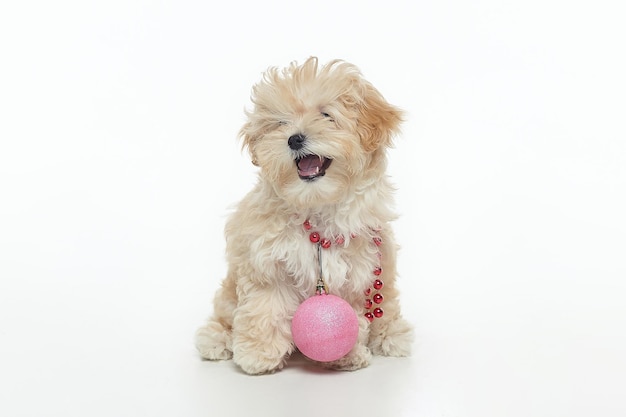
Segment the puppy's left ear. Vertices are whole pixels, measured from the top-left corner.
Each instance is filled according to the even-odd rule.
[[[364,148],[367,152],[371,152],[381,147],[386,147],[391,146],[393,136],[399,132],[400,125],[403,120],[403,115],[402,111],[388,103],[380,93],[368,81],[363,81],[362,88],[362,101],[358,105],[360,116],[357,122],[357,130],[359,134]]]
[[[255,142],[254,137],[252,133],[252,125],[248,120],[242,127],[239,132],[239,136],[242,140],[242,150],[247,149],[251,157],[251,161],[254,166],[259,166],[255,150]]]

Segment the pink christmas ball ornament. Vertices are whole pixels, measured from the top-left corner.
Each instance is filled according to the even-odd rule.
[[[292,334],[295,345],[308,358],[321,362],[329,362],[337,360],[345,356],[353,347],[356,343],[358,335],[358,319],[350,304],[341,298],[330,294],[321,294],[308,298],[297,309],[292,320]]]

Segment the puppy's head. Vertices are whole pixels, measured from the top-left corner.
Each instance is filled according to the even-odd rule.
[[[356,66],[337,60],[320,67],[316,58],[310,58],[301,65],[294,63],[282,70],[270,68],[252,91],[253,110],[246,112],[248,119],[240,131],[244,146],[250,153],[253,163],[261,168],[261,178],[270,182],[279,196],[289,203],[303,208],[338,203],[352,191],[369,186],[385,172],[385,151],[399,127],[402,116],[401,111],[389,104],[375,88],[363,78]]]

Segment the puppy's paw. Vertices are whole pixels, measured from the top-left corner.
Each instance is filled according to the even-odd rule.
[[[196,333],[196,347],[203,358],[209,360],[226,360],[232,358],[232,339],[231,332],[223,327],[220,323],[213,321],[209,321],[206,325],[200,328]]]
[[[340,359],[332,362],[323,363],[322,366],[328,369],[348,371],[354,371],[368,366],[371,358],[371,353],[368,347],[360,343],[358,343],[347,355]]]
[[[413,338],[412,328],[404,319],[400,318],[387,323],[379,328],[373,328],[370,334],[369,346],[373,353],[377,355],[399,357],[405,357],[410,355]]]
[[[246,373],[252,375],[269,374],[280,370],[285,366],[287,358],[293,352],[293,345],[287,338],[279,338],[279,340],[270,340],[262,341],[244,336],[240,335],[234,339],[233,346],[233,358],[235,363]]]
[[[247,374],[252,375],[272,374],[282,369],[286,362],[286,355],[279,358],[273,357],[267,357],[262,355],[246,354],[242,354],[236,351],[233,357],[236,364]]]

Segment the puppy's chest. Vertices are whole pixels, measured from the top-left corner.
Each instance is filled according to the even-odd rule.
[[[331,293],[343,293],[363,290],[370,285],[373,271],[380,265],[380,253],[374,237],[369,234],[353,234],[347,238],[342,234],[305,229],[299,233],[295,233],[288,239],[289,243],[286,248],[284,267],[288,275],[294,279],[294,283],[304,291],[311,292],[321,274]]]

